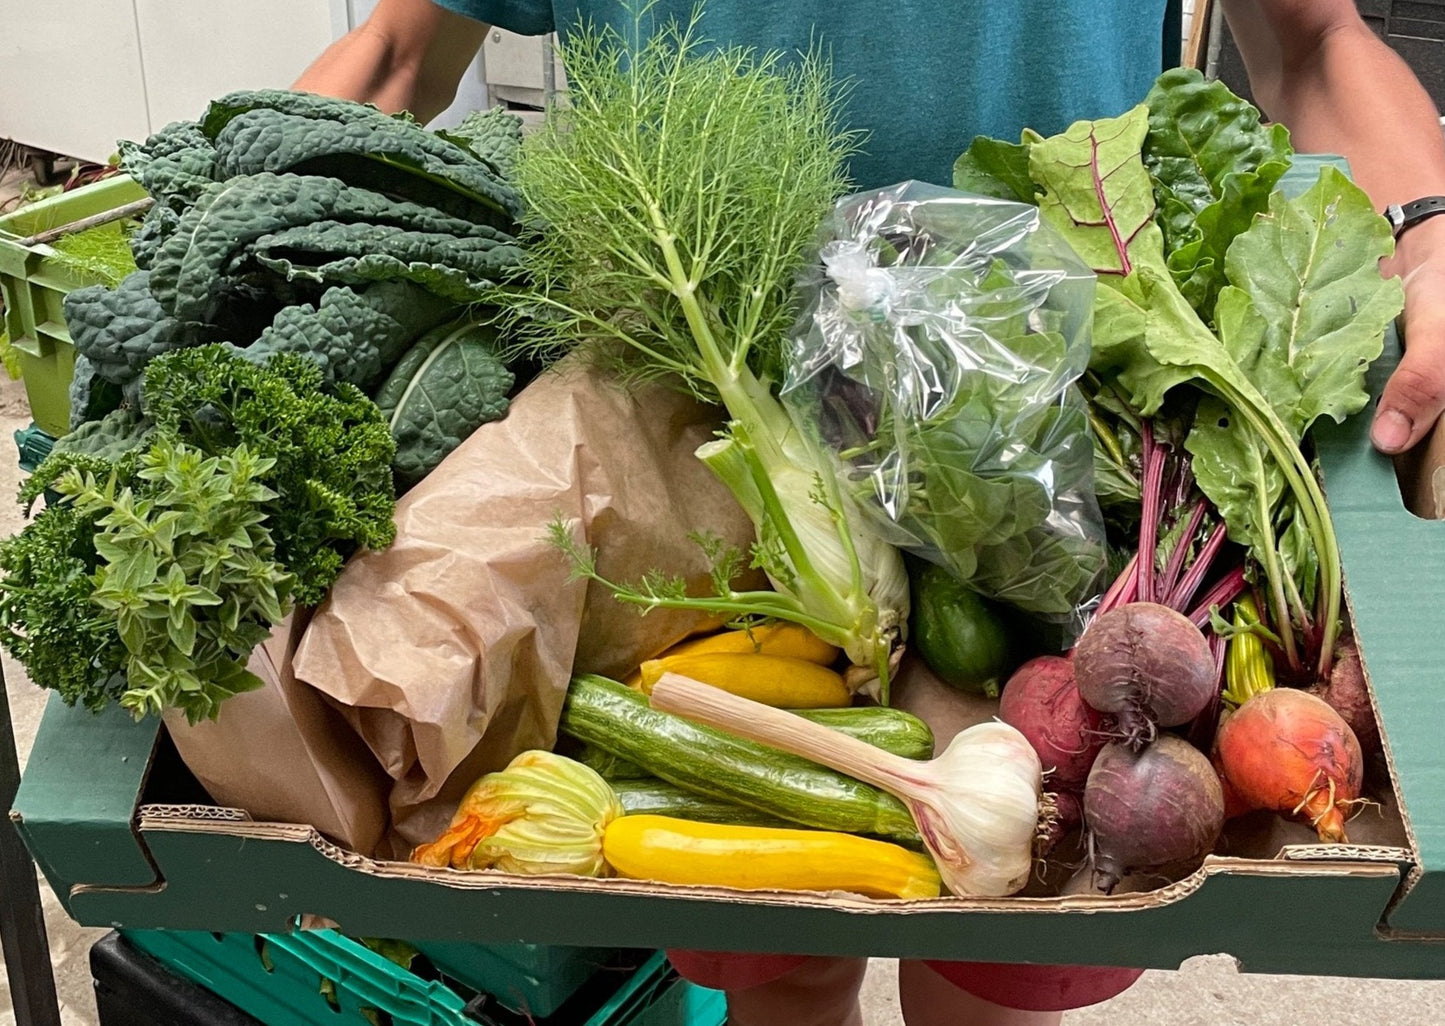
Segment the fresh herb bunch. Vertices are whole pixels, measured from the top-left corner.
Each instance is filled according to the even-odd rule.
[[[621,349],[629,376],[670,377],[700,398],[725,405],[730,419],[723,437],[698,451],[734,493],[757,525],[756,563],[768,572],[776,591],[686,598],[643,586],[617,590],[618,597],[645,606],[691,607],[743,616],[774,616],[800,622],[886,679],[893,640],[906,620],[907,584],[898,552],[878,538],[841,492],[829,457],[809,434],[799,430],[773,393],[794,300],[794,279],[822,217],[846,185],[844,162],[858,140],[838,127],[837,97],[826,62],[814,55],[786,64],[780,54],[711,46],[695,31],[700,10],[686,26],[670,22],[648,36],[649,7],[634,8],[631,36],[583,27],[569,37],[562,51],[569,81],[569,104],[550,111],[540,130],[525,141],[515,175],[534,231],[524,240],[521,268],[526,277],[498,298],[535,352]]]
[[[277,354],[259,366],[220,346],[204,346],[165,355],[148,365],[145,381],[146,406],[159,435],[219,456],[241,445],[270,464],[261,480],[274,495],[262,505],[276,545],[276,559],[296,577],[295,599],[305,605],[320,602],[339,574],[346,558],[359,548],[385,549],[395,538],[395,496],[391,467],[396,447],[382,412],[358,388],[341,382],[326,388],[316,363],[294,354]]]
[[[260,481],[275,464],[241,446],[221,456],[208,456],[196,449],[162,439],[142,457],[133,484],[70,470],[54,484],[78,516],[93,518],[98,531],[93,541],[100,560],[88,599],[111,622],[128,655],[125,665],[127,686],[119,701],[137,717],[178,707],[192,723],[214,716],[220,702],[236,693],[260,687],[261,682],[245,668],[251,652],[289,610],[294,579],[274,558],[274,547],[262,505],[278,497]]]
[[[394,538],[393,441],[382,413],[357,389],[348,385],[323,386],[320,368],[300,356],[279,354],[260,366],[219,345],[161,355],[149,364],[144,382],[150,422],[122,410],[66,439],[26,483],[20,499],[28,505],[52,487],[62,498],[0,547],[0,641],[25,665],[35,681],[93,709],[116,699],[138,716],[176,706],[192,720],[214,716],[221,700],[258,682],[244,670],[250,654],[295,602],[318,602],[334,582],[347,556],[362,546],[382,548]]]
[[[119,698],[125,689],[124,668],[128,655],[115,630],[114,622],[90,601],[99,560],[94,548],[98,516],[79,513],[72,505],[64,504],[43,509],[22,531],[0,542],[0,632],[0,643],[23,664],[34,681],[57,692],[68,705],[80,703],[95,712]]]

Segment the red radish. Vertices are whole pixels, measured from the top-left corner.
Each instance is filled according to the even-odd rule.
[[[1154,870],[1173,863],[1202,858],[1212,849],[1224,823],[1224,799],[1219,777],[1204,755],[1176,735],[1164,734],[1137,754],[1124,744],[1110,744],[1098,755],[1084,791],[1084,817],[1089,831],[1096,889],[1108,894],[1128,872]]]
[[[1079,790],[1083,787],[1094,760],[1105,741],[1101,731],[1101,715],[1083,701],[1075,684],[1071,660],[1058,656],[1040,656],[1025,663],[1016,670],[1004,688],[998,711],[999,718],[1023,734],[1037,753],[1045,770],[1046,788],[1059,791]]]
[[[1349,724],[1364,754],[1372,755],[1380,750],[1381,744],[1378,725],[1358,650],[1352,638],[1346,638],[1336,647],[1335,660],[1328,682],[1315,685],[1308,691],[1326,702]]]
[[[1358,802],[1363,784],[1363,760],[1360,745],[1349,725],[1325,701],[1300,689],[1277,687],[1252,697],[1224,720],[1216,737],[1217,763],[1232,789],[1250,808],[1265,809],[1314,824],[1321,842],[1346,843],[1345,814]]]
[[[1196,718],[1216,695],[1218,678],[1215,660],[1203,633],[1181,613],[1156,603],[1134,602],[1099,615],[1083,635],[1074,652],[1074,677],[1083,700],[1100,712],[1112,714],[1120,738],[1137,752],[1154,739],[1159,727],[1179,726]]]

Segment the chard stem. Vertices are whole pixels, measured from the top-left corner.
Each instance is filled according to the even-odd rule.
[[[1321,649],[1317,670],[1320,680],[1327,679],[1333,659],[1333,646],[1338,632],[1342,584],[1339,549],[1328,508],[1313,471],[1273,409],[1252,387],[1247,391],[1226,380],[1208,368],[1201,368],[1201,375],[1239,412],[1246,418],[1268,447],[1295,495],[1319,559],[1321,582]]]

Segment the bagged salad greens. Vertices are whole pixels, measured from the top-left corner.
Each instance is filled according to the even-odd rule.
[[[1087,367],[1096,278],[1033,207],[914,182],[844,198],[823,224],[818,260],[800,284],[801,315],[794,330],[784,397],[796,416],[818,423],[863,508],[893,543],[943,566],[978,591],[1050,622],[1069,623],[1077,608],[1093,597],[1105,565],[1104,528],[1093,486],[1093,461],[1086,407],[1073,385]]]

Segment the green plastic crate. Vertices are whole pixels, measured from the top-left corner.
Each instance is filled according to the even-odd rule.
[[[114,177],[40,201],[0,218],[0,297],[4,297],[4,327],[17,353],[33,419],[42,430],[57,438],[69,430],[69,387],[74,367],[75,351],[64,322],[62,304],[66,293],[97,282],[92,278],[55,259],[55,251],[48,245],[20,246],[19,241],[40,232],[125,205],[146,195],[141,186],[126,175]]]
[[[13,436],[18,448],[20,469],[26,473],[32,473],[51,452],[56,439],[36,424],[32,423],[29,427],[15,432]]]
[[[131,944],[270,1026],[475,1026],[479,1022],[537,1022],[538,1026],[722,1026],[722,994],[691,987],[702,996],[717,995],[709,1002],[690,995],[660,952],[651,954],[639,968],[624,974],[599,973],[549,1020],[533,1015],[497,1011],[489,1000],[439,980],[427,980],[333,930],[258,935],[165,931],[124,931],[123,936]]]
[[[610,961],[615,949],[527,944],[488,945],[438,942],[419,942],[415,945],[439,971],[475,990],[494,995],[510,1008],[525,1011],[538,1018],[550,1017],[584,984]]]

